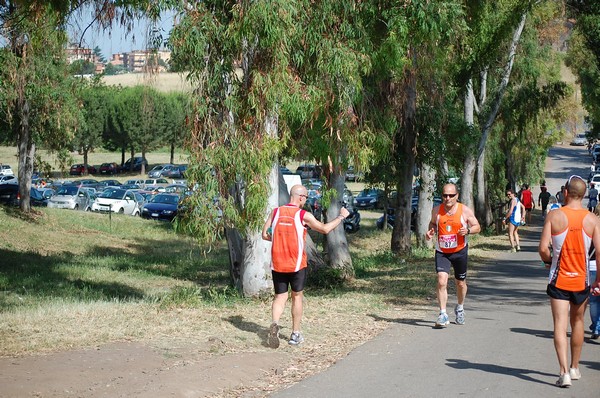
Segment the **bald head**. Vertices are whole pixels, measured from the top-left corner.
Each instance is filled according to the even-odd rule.
[[[565,186],[569,197],[573,199],[581,199],[585,196],[586,190],[586,183],[581,177],[577,176],[572,176],[569,180]]]
[[[302,195],[307,195],[307,188],[300,184],[298,184],[291,187],[290,193],[291,197],[299,197]]]

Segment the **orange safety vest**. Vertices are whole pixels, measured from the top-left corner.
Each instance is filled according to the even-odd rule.
[[[463,249],[467,244],[466,236],[459,235],[458,230],[462,227],[467,226],[467,222],[463,218],[463,205],[459,203],[455,214],[449,215],[446,211],[444,205],[440,205],[439,208],[437,218],[437,233],[436,250],[445,253],[454,253]]]
[[[272,260],[271,267],[273,271],[287,273],[296,272],[307,267],[307,257],[305,251],[305,243],[306,229],[303,222],[306,211],[301,209],[294,205],[284,205],[274,211],[271,227],[272,229]]]

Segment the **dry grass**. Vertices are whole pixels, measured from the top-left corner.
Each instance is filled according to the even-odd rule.
[[[110,226],[106,215],[43,208],[33,220],[20,218],[13,212],[0,207],[0,257],[5,259],[0,275],[0,356],[7,357],[40,354],[101,345],[118,341],[135,341],[168,351],[183,344],[195,358],[247,353],[273,352],[266,345],[266,328],[271,319],[270,299],[240,299],[228,286],[228,258],[224,244],[205,258],[193,240],[174,234],[167,224],[151,222],[128,216],[114,217]],[[277,352],[285,358],[276,372],[242,388],[222,391],[218,397],[261,396],[321,371],[379,333],[391,323],[411,319],[424,319],[434,313],[435,291],[431,250],[418,251],[414,256],[397,257],[388,253],[391,231],[378,231],[374,225],[374,217],[366,217],[358,233],[349,237],[357,278],[346,285],[323,288],[309,287],[306,292],[303,331],[307,340],[300,349],[283,343]],[[496,248],[498,237],[476,236],[472,243],[472,255],[486,257]],[[291,319],[289,305],[281,321],[283,337],[290,334]]]

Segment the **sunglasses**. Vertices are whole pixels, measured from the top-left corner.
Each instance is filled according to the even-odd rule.
[[[455,194],[442,194],[442,197],[445,198],[453,198],[457,196],[457,193],[453,193]]]
[[[297,196],[307,198],[308,196],[309,195],[300,194]]]

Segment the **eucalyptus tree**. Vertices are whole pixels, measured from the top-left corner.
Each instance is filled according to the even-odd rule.
[[[246,295],[253,296],[270,293],[270,255],[267,243],[261,240],[259,229],[272,208],[278,205],[278,168],[276,162],[280,148],[284,145],[289,132],[285,117],[288,113],[307,114],[306,92],[290,67],[292,42],[297,39],[301,26],[297,23],[300,11],[295,1],[276,0],[272,1],[207,1],[190,4],[181,12],[180,22],[171,33],[172,63],[176,68],[188,70],[190,79],[194,85],[193,108],[189,149],[191,156],[187,177],[197,185],[196,193],[187,199],[185,216],[179,221],[178,228],[194,235],[202,242],[210,243],[226,234],[230,252],[231,272],[237,287]]]
[[[0,75],[2,114],[1,121],[7,125],[18,150],[20,206],[24,212],[30,211],[30,191],[36,147],[42,143],[52,150],[71,141],[73,130],[78,123],[79,115],[72,87],[72,80],[68,77],[64,49],[67,43],[66,24],[69,15],[85,4],[90,4],[97,21],[107,28],[116,19],[129,27],[132,19],[142,9],[153,11],[159,6],[155,1],[133,0],[115,1],[111,0],[0,0],[0,39],[6,44],[0,51]]]
[[[391,145],[378,156],[391,164],[391,172],[395,177],[395,186],[397,190],[396,219],[391,241],[391,250],[397,254],[411,249],[411,221],[413,182],[418,148],[418,132],[428,130],[423,124],[427,121],[418,119],[419,104],[425,105],[432,100],[439,100],[443,98],[432,76],[445,73],[450,64],[448,60],[453,49],[453,38],[460,36],[462,25],[455,22],[461,20],[461,3],[457,1],[432,2],[424,0],[401,4],[395,2],[373,3],[370,33],[374,43],[372,56],[374,65],[373,73],[367,77],[372,94],[370,114],[373,126],[381,135],[387,137]]]
[[[484,225],[488,225],[491,219],[488,204],[486,200],[484,167],[485,161],[485,152],[487,141],[500,109],[504,95],[509,84],[519,42],[529,13],[540,1],[536,0],[521,1],[517,0],[487,1],[466,0],[467,17],[471,34],[465,36],[462,69],[459,80],[464,86],[464,110],[465,120],[470,129],[476,133],[478,138],[473,141],[474,145],[467,147],[461,178],[461,202],[473,207],[474,179],[477,170],[477,185],[475,210],[477,218]],[[489,94],[489,87],[493,87],[493,94]],[[477,113],[477,121],[473,115]]]
[[[567,0],[570,15],[576,18],[573,35],[569,41],[568,55],[565,60],[577,76],[581,88],[582,102],[588,114],[592,127],[592,134],[595,139],[600,139],[600,94],[598,90],[600,79],[600,3],[588,0]]]
[[[2,106],[0,119],[10,135],[9,141],[15,142],[17,146],[20,207],[23,212],[30,212],[30,196],[31,182],[37,146],[43,145],[49,148],[57,148],[62,143],[69,142],[78,123],[80,114],[75,100],[73,80],[68,77],[64,53],[64,48],[67,38],[63,27],[64,21],[62,4],[44,2],[2,1],[0,5],[0,36],[5,39],[6,46],[0,49],[0,94]]]
[[[548,59],[535,56],[544,45],[539,37],[540,26],[546,24],[559,13],[556,2],[524,1],[508,1],[495,2],[469,2],[468,13],[473,34],[466,37],[466,48],[471,49],[463,54],[464,60],[460,76],[464,85],[464,104],[465,120],[477,138],[473,140],[474,145],[467,146],[461,181],[461,200],[467,204],[473,204],[473,193],[476,193],[475,213],[482,225],[489,225],[492,220],[486,181],[485,160],[490,136],[498,119],[502,117],[503,102],[506,95],[518,89],[524,84],[543,97],[543,83],[550,81],[545,90],[556,90],[546,98],[552,97],[555,105],[557,98],[565,95],[564,86],[554,85],[550,75],[542,76],[534,68],[543,69],[543,64]],[[519,118],[528,117],[529,122],[535,122],[540,110],[553,107],[551,102],[537,101],[537,112],[521,113]],[[529,67],[529,72],[521,74],[516,82],[512,82],[515,65],[520,62]],[[529,31],[531,36],[528,43],[523,43],[524,32]],[[474,185],[475,171],[477,178],[476,190]],[[514,108],[503,108],[511,111],[515,112]]]

